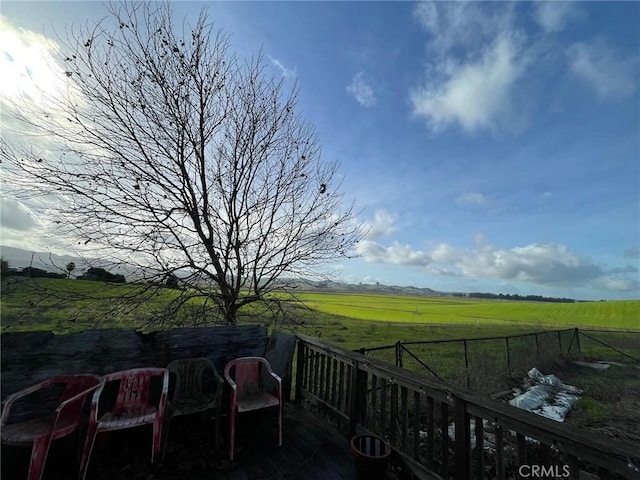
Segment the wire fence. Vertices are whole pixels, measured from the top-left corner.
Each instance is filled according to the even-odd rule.
[[[469,388],[482,390],[488,379],[497,375],[518,375],[534,366],[542,368],[557,361],[561,358],[578,359],[598,359],[603,360],[640,363],[640,331],[623,331],[587,330],[572,328],[560,330],[543,331],[507,336],[442,340],[398,342],[392,345],[372,348],[361,348],[358,352],[385,362],[428,376],[444,381],[462,384]]]

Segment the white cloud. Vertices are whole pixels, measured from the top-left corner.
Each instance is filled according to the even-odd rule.
[[[347,92],[351,94],[362,107],[369,107],[375,105],[376,101],[375,93],[372,87],[364,78],[364,72],[360,71],[354,76],[349,86],[346,87]]]
[[[401,244],[397,242],[393,242],[391,246],[386,247],[370,240],[362,240],[357,247],[357,253],[368,262],[385,264],[400,265],[426,266],[429,262],[429,258],[425,252],[413,250],[411,246],[405,244]]]
[[[562,31],[569,22],[575,18],[577,14],[575,6],[572,2],[566,1],[540,1],[535,4],[534,19],[544,32],[550,33]]]
[[[389,234],[396,230],[395,223],[396,216],[384,210],[380,210],[375,213],[373,221],[364,223],[364,227],[366,231],[366,240],[376,240]]]
[[[632,247],[624,250],[624,258],[627,258],[636,259],[640,258],[640,249],[636,247]]]
[[[283,63],[277,59],[269,55],[269,58],[272,64],[281,71],[282,75],[286,78],[291,78],[296,76],[297,75],[297,71],[294,67],[294,69],[290,69],[286,67],[285,67]]]
[[[428,48],[433,53],[437,55],[447,54],[451,50],[457,47],[473,47],[491,41],[511,23],[512,8],[508,5],[501,5],[495,9],[491,8],[486,4],[482,4],[478,2],[455,2],[417,2],[414,11],[414,16],[431,38]]]
[[[488,245],[481,249],[468,250],[449,247],[447,261],[452,263],[465,275],[476,277],[488,277],[506,280],[526,281],[539,284],[552,285],[569,285],[586,282],[600,277],[603,273],[602,269],[586,258],[570,252],[566,246],[555,244],[533,244],[522,247],[517,247],[507,250],[495,248]]]
[[[358,252],[365,261],[373,263],[422,267],[427,274],[493,279],[514,282],[526,282],[539,285],[556,287],[595,286],[614,291],[631,291],[638,288],[637,269],[632,268],[620,269],[608,269],[597,264],[587,257],[576,254],[566,246],[553,243],[535,243],[520,247],[501,249],[490,243],[481,235],[476,235],[473,248],[460,248],[449,244],[441,243],[426,251],[416,250],[411,245],[394,242],[386,246],[371,240],[364,240],[358,247]]]
[[[486,205],[490,200],[488,196],[481,193],[467,193],[459,196],[455,199],[456,203],[461,206],[474,205]]]
[[[576,43],[569,48],[567,52],[571,70],[592,88],[601,99],[614,98],[624,98],[634,93],[636,89],[636,75],[638,64],[638,58],[623,58],[615,52],[602,43],[591,44],[581,43]]]
[[[493,129],[509,118],[516,82],[522,75],[525,69],[526,59],[513,36],[502,35],[483,52],[480,58],[475,61],[464,63],[449,62],[441,67],[446,78],[441,82],[429,83],[413,92],[411,98],[415,114],[426,119],[430,127],[436,131],[458,122],[464,130],[471,132],[481,129]]]
[[[595,282],[596,285],[606,290],[621,292],[635,292],[640,295],[640,282],[636,279],[624,278],[609,276],[607,276]]]
[[[25,233],[39,225],[33,214],[21,203],[9,198],[0,198],[0,224],[3,230],[8,228],[17,230]]]
[[[64,70],[56,61],[56,44],[40,34],[16,26],[0,15],[0,72],[0,102],[8,105],[19,96],[22,101],[28,101],[35,105],[43,106],[54,105],[59,98],[66,93],[67,79],[64,74]]]

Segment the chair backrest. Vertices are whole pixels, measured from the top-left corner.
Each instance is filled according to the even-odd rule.
[[[190,358],[188,359],[181,359],[172,361],[167,367],[169,374],[175,376],[175,386],[173,396],[174,399],[199,397],[203,395],[203,389],[205,373],[210,372],[213,377],[220,378],[212,362],[207,358]]]
[[[271,369],[268,361],[261,357],[242,357],[230,361],[225,368],[225,377],[232,378],[237,386],[236,395],[240,398],[253,395],[261,391],[260,382],[260,364],[264,365],[270,372]]]
[[[163,368],[137,368],[108,374],[103,377],[105,383],[119,380],[120,383],[114,409],[126,406],[135,405],[145,405],[149,404],[149,392],[152,377],[163,377],[162,391],[162,395],[166,396],[168,385],[168,371]]]
[[[38,383],[9,396],[5,401],[0,424],[19,423],[31,419],[50,415],[64,402],[83,392],[87,391],[93,387],[98,387],[103,380],[100,376],[89,374],[77,374],[73,375],[59,375],[50,377]],[[82,412],[82,399],[63,409],[62,416],[68,424],[77,422]],[[13,402],[20,402],[19,407]]]
[[[51,383],[54,384],[60,383],[65,385],[65,386],[60,398],[61,403],[90,388],[97,385],[102,381],[102,377],[96,375],[86,374],[77,374],[75,375],[62,375],[53,377]]]

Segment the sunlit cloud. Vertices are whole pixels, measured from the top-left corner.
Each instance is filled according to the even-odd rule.
[[[578,16],[576,5],[568,1],[542,1],[536,3],[534,7],[534,19],[543,31],[550,33],[562,31],[566,26],[570,22]]]
[[[34,214],[23,204],[11,198],[0,198],[0,225],[3,231],[8,228],[23,232],[27,232],[38,226],[39,222],[35,218]]]
[[[430,54],[441,56],[448,55],[454,49],[460,47],[475,49],[480,45],[490,43],[511,24],[512,8],[508,4],[502,5],[497,9],[490,9],[478,2],[416,2],[413,15],[429,37],[428,49]]]
[[[396,230],[395,222],[396,216],[384,210],[380,210],[375,213],[374,219],[371,221],[365,222],[363,226],[366,232],[366,240],[375,240],[387,236]]]
[[[410,245],[396,242],[386,246],[371,240],[364,241],[359,245],[358,252],[365,261],[372,263],[418,267],[424,268],[424,274],[474,278],[495,279],[504,281],[523,282],[552,287],[597,286],[614,291],[632,291],[637,285],[637,268],[609,269],[596,263],[589,258],[572,252],[567,246],[554,243],[537,243],[506,249],[495,246],[481,235],[476,235],[473,248],[461,248],[445,243],[438,244],[426,251],[416,249]]]
[[[23,102],[30,102],[36,105],[43,105],[52,104],[64,94],[66,85],[66,79],[63,68],[56,62],[55,52],[57,47],[53,41],[37,33],[15,26],[0,15],[0,72],[0,101],[5,109],[7,104],[19,98]]]
[[[358,244],[357,249],[357,253],[366,261],[372,263],[415,266],[426,266],[429,262],[429,258],[425,252],[414,250],[410,245],[394,242],[389,246],[383,246],[373,241],[365,240]]]
[[[636,259],[640,258],[640,249],[636,247],[632,247],[627,249],[624,251],[624,258]]]
[[[466,131],[472,132],[482,129],[492,130],[508,121],[511,114],[512,101],[517,81],[525,71],[526,59],[519,45],[517,38],[507,35],[503,35],[485,49],[477,60],[459,63],[451,59],[440,66],[442,80],[436,81],[428,80],[426,85],[414,90],[411,95],[414,114],[425,119],[430,127],[436,131],[457,123]]]
[[[364,72],[358,72],[353,78],[350,84],[347,88],[347,92],[351,94],[362,107],[370,107],[376,104],[376,98],[375,93],[371,85],[364,79]]]
[[[567,54],[570,64],[571,71],[592,88],[601,99],[606,99],[610,98],[619,99],[627,97],[634,93],[637,87],[638,57],[625,58],[602,43],[591,44],[581,43],[576,43],[568,49]]]
[[[272,64],[280,71],[283,77],[288,78],[297,77],[297,71],[295,68],[291,69],[287,68],[281,61],[269,55],[269,59]]]
[[[490,200],[488,196],[484,194],[480,193],[466,193],[459,196],[455,199],[456,204],[460,206],[479,205],[486,205]]]

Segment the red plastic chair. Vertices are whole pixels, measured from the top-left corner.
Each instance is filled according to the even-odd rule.
[[[68,435],[78,430],[82,423],[82,412],[86,397],[100,385],[101,377],[87,374],[55,376],[14,394],[10,395],[5,401],[0,426],[1,442],[9,445],[32,446],[32,451],[27,480],[40,480],[45,466],[51,441]],[[56,409],[51,414],[19,422],[10,423],[10,412],[16,401],[45,390],[56,385],[63,386]]]
[[[97,433],[136,427],[147,424],[153,424],[153,437],[151,459],[152,463],[160,450],[163,416],[167,398],[169,378],[168,370],[164,368],[139,368],[112,373],[104,376],[104,383],[93,395],[87,435],[82,455],[79,478],[84,480]],[[119,380],[119,387],[115,404],[111,410],[104,413],[99,412],[99,403],[106,384]],[[150,403],[149,392],[152,377],[162,377],[160,398],[157,407]]]
[[[278,446],[282,446],[282,409],[281,380],[279,376],[273,372],[269,363],[264,357],[243,357],[231,361],[225,366],[224,377],[231,387],[230,408],[230,431],[229,452],[230,460],[233,462],[235,442],[235,412],[240,413],[277,406],[278,410]],[[260,368],[261,364],[267,373],[266,378],[275,382],[275,395],[263,390],[260,385]]]

